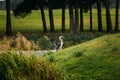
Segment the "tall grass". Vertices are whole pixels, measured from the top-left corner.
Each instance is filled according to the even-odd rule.
[[[40,49],[39,45],[33,41],[31,40],[32,41],[29,40],[24,36],[20,33],[18,33],[14,36],[10,37],[4,36],[3,39],[0,40],[0,51],[3,50],[12,50],[10,49],[19,50],[33,50]]]
[[[29,54],[26,55],[22,54],[17,54],[14,52],[8,52],[4,53],[1,53],[0,56],[0,79],[3,80],[63,80],[65,79],[64,75],[64,71],[63,73],[62,71],[57,69],[55,65],[55,64],[49,62],[43,61],[40,57],[39,55],[39,57],[31,54],[27,55]]]

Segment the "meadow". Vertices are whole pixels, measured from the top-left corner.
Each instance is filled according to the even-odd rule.
[[[11,10],[12,27],[13,31],[16,32],[41,32],[42,30],[42,26],[41,15],[39,10],[35,11],[32,11],[32,13],[28,15],[28,16],[24,18],[23,18],[18,17],[20,18],[13,17],[15,16],[13,14]],[[56,31],[60,31],[61,29],[61,10],[55,10],[53,11],[54,15],[54,22]],[[4,10],[2,10],[4,11],[0,10],[0,31],[5,32],[5,24],[6,18],[5,14],[6,15]],[[89,11],[86,13],[84,13],[84,28],[85,30],[89,30]],[[95,9],[93,9],[93,30],[97,30],[97,25],[98,27],[97,20],[97,10]],[[102,9],[102,21],[104,30],[106,30],[106,26],[105,22],[106,24],[105,13],[105,9]],[[68,31],[69,29],[69,12],[66,8],[66,15],[65,13],[66,19],[66,24],[65,26]],[[115,16],[115,9],[111,9],[111,15],[113,28],[114,30]],[[45,10],[45,14],[47,25],[48,30],[49,28],[49,19],[48,10]]]

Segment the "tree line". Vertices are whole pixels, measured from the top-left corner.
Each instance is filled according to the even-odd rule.
[[[15,9],[17,5],[18,4],[24,0],[10,0],[10,7],[11,9]],[[0,0],[0,9],[5,10],[6,9],[5,5],[6,7],[5,2],[7,0]]]
[[[68,9],[69,11],[70,27],[70,32],[72,33],[76,33],[83,32],[84,30],[84,18],[83,14],[84,12],[88,12],[89,9],[90,11],[90,31],[93,31],[93,24],[92,19],[93,21],[92,14],[92,5],[96,4],[97,6],[98,25],[98,31],[101,32],[103,31],[102,20],[102,13],[101,15],[102,7],[101,8],[102,4],[105,8],[106,12],[106,26],[107,32],[112,32],[114,30],[116,32],[118,32],[119,22],[119,6],[120,0],[115,0],[115,5],[116,3],[115,10],[115,29],[113,29],[113,26],[111,21],[110,6],[110,0],[23,0],[23,2],[19,3],[16,8],[16,9],[13,10],[14,15],[17,16],[25,17],[29,14],[30,14],[33,9],[38,9],[42,12],[41,13],[43,28],[43,32],[48,32],[44,10],[47,9],[48,9],[49,14],[50,28],[50,32],[55,32],[54,20],[53,15],[54,17],[53,10],[56,9],[61,9],[62,13],[62,24],[61,22],[62,27],[61,28],[62,32],[64,32],[66,31],[65,26],[65,9]],[[7,13],[6,34],[8,35],[12,33],[10,17],[10,0],[6,0],[6,10],[8,14]],[[80,18],[79,16],[80,14]]]

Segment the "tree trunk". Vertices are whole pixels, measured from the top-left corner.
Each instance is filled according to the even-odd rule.
[[[83,13],[82,2],[80,2],[80,31],[84,31],[84,27],[83,20]]]
[[[75,26],[74,33],[78,33],[79,31],[79,20],[78,7],[78,0],[74,1],[76,2],[75,5]]]
[[[98,31],[101,32],[103,31],[102,26],[102,22],[101,9],[101,0],[97,0],[97,7],[98,19]]]
[[[65,32],[65,7],[63,7],[62,10],[62,32]]]
[[[49,10],[49,14],[50,26],[50,32],[55,32],[54,25],[53,12],[53,11],[50,7]]]
[[[119,12],[119,0],[116,0],[116,10],[115,23],[115,32],[118,32],[119,21],[118,17],[120,16],[118,16]]]
[[[12,34],[11,23],[10,8],[10,0],[6,0],[6,35],[9,36]]]
[[[70,22],[70,32],[73,33],[74,25],[74,19],[73,8],[71,4],[71,0],[69,0],[69,10]]]
[[[91,2],[93,1],[90,0],[90,30],[92,33],[92,3]]]
[[[47,31],[46,21],[45,16],[44,10],[45,9],[41,8],[41,14],[43,27],[43,32],[46,33]]]
[[[106,18],[107,28],[107,32],[112,32],[112,25],[110,12],[109,5],[109,0],[105,0],[106,13]]]

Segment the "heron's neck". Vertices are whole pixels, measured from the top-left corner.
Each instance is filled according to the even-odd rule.
[[[61,44],[63,44],[63,41],[60,37]]]
[[[59,38],[61,42],[59,49],[61,50],[63,45],[63,40],[60,38]]]

